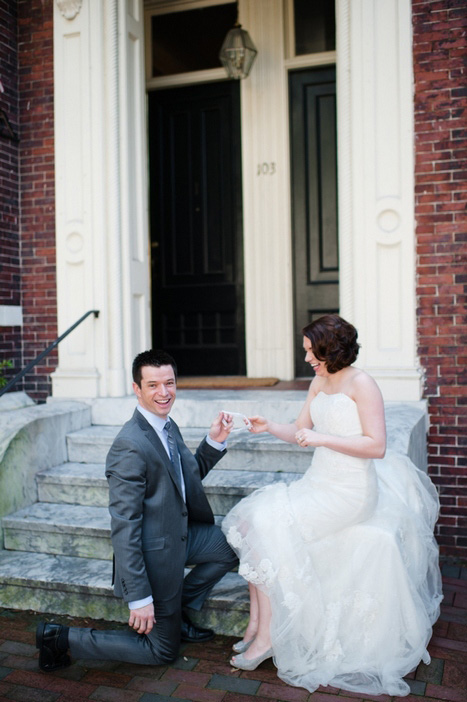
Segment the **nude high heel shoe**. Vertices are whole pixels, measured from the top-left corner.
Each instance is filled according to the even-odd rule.
[[[255,658],[250,660],[246,659],[242,653],[230,659],[230,665],[236,668],[247,671],[252,671],[256,669],[262,662],[272,657],[273,653],[273,649],[269,648],[267,651]]]
[[[256,637],[254,636],[250,641],[246,642],[242,640],[233,644],[232,648],[235,653],[241,654],[248,650],[248,649],[253,642]]]

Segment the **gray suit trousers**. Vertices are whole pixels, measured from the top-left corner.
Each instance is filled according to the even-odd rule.
[[[238,563],[237,557],[228,545],[220,528],[213,524],[189,524],[187,545],[186,564],[194,566],[180,585],[179,589],[170,600],[154,603],[156,623],[149,635],[140,635],[131,629],[118,631],[71,627],[69,631],[69,646],[72,658],[86,658],[102,660],[115,660],[142,664],[157,665],[167,663],[176,659],[180,644],[181,610],[186,607],[199,610],[214,585]]]

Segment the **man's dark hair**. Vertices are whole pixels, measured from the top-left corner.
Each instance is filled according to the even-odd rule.
[[[357,342],[358,333],[354,326],[336,314],[330,314],[319,318],[302,329],[302,334],[309,339],[314,356],[319,360],[325,362],[328,372],[332,374],[350,365],[356,360],[360,346]]]
[[[175,360],[165,351],[156,349],[152,349],[139,353],[133,361],[132,370],[133,381],[141,388],[142,371],[142,367],[146,366],[159,367],[168,365],[172,366],[174,372],[175,380],[177,379],[177,368]]]

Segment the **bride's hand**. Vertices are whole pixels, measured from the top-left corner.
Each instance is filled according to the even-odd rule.
[[[248,417],[251,424],[248,430],[252,433],[260,433],[268,431],[268,420],[261,416],[257,415],[252,417]]]
[[[307,447],[309,446],[316,447],[321,445],[320,438],[321,435],[314,431],[309,429],[303,428],[296,432],[295,436],[297,443],[300,447]]]

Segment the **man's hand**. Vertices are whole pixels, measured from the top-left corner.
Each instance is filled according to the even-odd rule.
[[[220,412],[217,418],[213,422],[210,428],[209,435],[212,440],[221,443],[225,441],[228,437],[233,427],[233,419],[231,415],[225,412]]]
[[[147,605],[138,609],[130,610],[130,615],[128,624],[140,634],[149,634],[156,622],[154,615],[154,607],[153,602]]]

